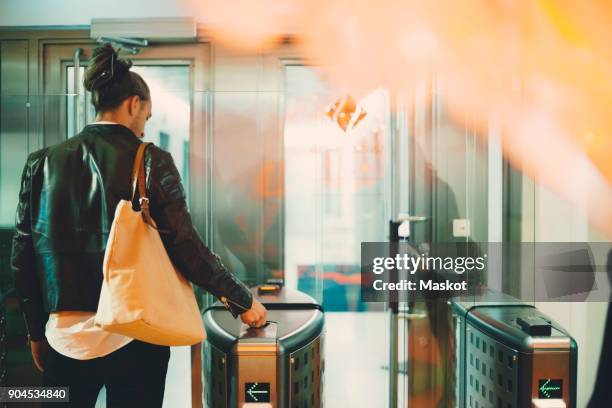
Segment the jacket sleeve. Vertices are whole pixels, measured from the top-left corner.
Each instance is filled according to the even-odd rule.
[[[218,256],[203,244],[192,223],[191,217],[186,205],[185,194],[178,171],[170,154],[153,145],[146,148],[145,161],[149,161],[146,167],[150,169],[149,180],[150,212],[158,227],[162,240],[171,260],[178,270],[190,281],[208,291],[221,300],[230,311],[234,317],[250,309],[252,304],[252,295],[249,289],[229,272]]]
[[[31,340],[37,341],[45,338],[45,325],[48,318],[48,313],[44,311],[41,287],[36,267],[34,250],[31,232],[31,181],[32,177],[30,164],[33,153],[29,156],[23,171],[15,222],[16,228],[12,243],[11,264],[16,292]]]

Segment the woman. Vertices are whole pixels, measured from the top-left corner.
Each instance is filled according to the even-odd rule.
[[[152,101],[148,86],[140,76],[130,70],[131,62],[119,58],[109,43],[94,50],[91,63],[85,74],[84,85],[92,94],[92,103],[97,113],[96,122],[87,126],[76,136],[56,145],[29,154],[22,176],[11,263],[15,278],[15,285],[28,330],[35,365],[42,371],[45,386],[69,386],[70,406],[93,407],[102,386],[106,386],[108,407],[162,406],[169,351],[169,347],[153,345],[102,330],[93,324],[102,281],[102,263],[108,235],[118,201],[130,197],[130,172],[137,148],[141,144],[146,121],[151,117]],[[247,287],[232,276],[216,256],[201,241],[192,224],[179,174],[170,154],[151,144],[145,151],[146,183],[152,215],[159,229],[166,249],[172,261],[186,278],[217,296],[227,299],[226,305],[232,314],[251,326],[258,327],[265,323],[266,310],[251,294]]]

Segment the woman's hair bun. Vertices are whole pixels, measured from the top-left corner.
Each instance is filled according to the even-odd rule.
[[[90,64],[85,73],[83,82],[86,89],[91,92],[111,82],[115,81],[128,71],[132,65],[132,61],[119,58],[118,53],[110,43],[106,43],[97,47],[93,51]]]
[[[97,112],[113,109],[120,105],[124,100],[131,96],[138,96],[143,100],[150,100],[150,92],[148,86],[141,76],[135,72],[129,71],[133,63],[129,60],[119,58],[117,50],[108,42],[94,49],[92,55],[89,65],[86,70],[83,79],[83,85],[91,94],[91,102]]]

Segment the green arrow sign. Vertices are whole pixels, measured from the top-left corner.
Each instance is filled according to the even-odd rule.
[[[539,398],[549,399],[554,398],[562,398],[562,385],[563,381],[560,379],[540,379],[538,384],[539,384],[538,392],[539,394]]]

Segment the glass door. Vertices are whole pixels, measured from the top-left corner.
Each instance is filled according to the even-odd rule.
[[[489,230],[488,216],[489,190],[489,147],[477,137],[474,125],[468,120],[460,122],[451,118],[446,108],[444,82],[439,78],[433,78],[420,84],[412,94],[398,95],[396,115],[397,131],[394,135],[394,219],[403,225],[403,238],[420,253],[426,253],[437,244],[470,243],[487,243]],[[407,301],[399,303],[396,314],[391,311],[390,335],[392,348],[390,355],[391,372],[389,380],[392,390],[397,390],[397,396],[391,396],[389,407],[454,407],[454,335],[452,331],[450,303],[447,299]]]
[[[389,217],[390,183],[391,97],[385,89],[376,89],[367,94],[354,95],[335,88],[321,79],[317,69],[286,60],[282,66],[284,72],[283,139],[285,184],[285,236],[284,267],[286,284],[308,294],[322,304],[326,314],[325,361],[325,406],[385,407],[388,394],[388,317],[383,304],[361,302],[360,254],[362,242],[387,240],[387,224]]]

